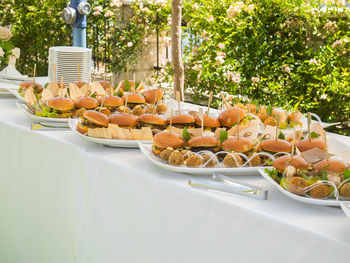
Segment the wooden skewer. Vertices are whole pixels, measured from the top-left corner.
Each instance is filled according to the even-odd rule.
[[[291,155],[293,158],[294,153],[295,141],[295,126],[293,126],[292,141],[292,150]]]
[[[230,105],[229,104],[225,98],[223,93],[221,90],[220,94],[223,101],[225,103],[226,109],[230,109]]]
[[[99,111],[100,113],[102,109],[105,101],[105,96],[103,96],[103,99],[100,106]]]
[[[124,107],[124,112],[125,114],[126,110],[128,99],[128,95],[127,93]]]
[[[325,131],[324,133],[324,137],[325,145],[326,155],[326,159],[329,160],[329,154],[327,140],[327,136]]]
[[[277,119],[276,132],[275,140],[277,141],[278,137],[279,126],[280,122],[280,116],[281,115],[277,114],[276,119]]]
[[[240,113],[241,112],[237,111],[237,125],[238,123],[237,128],[237,141],[239,141],[240,134],[239,133],[240,125],[239,127],[240,119]]]
[[[209,116],[210,107],[213,97],[213,92],[211,91],[209,95],[208,107],[207,112],[207,116]]]
[[[63,95],[63,84],[64,78],[62,75],[61,80],[60,87],[61,85],[60,94],[61,99]]]
[[[36,63],[34,66],[33,79],[33,83],[35,83],[36,69]]]
[[[78,65],[78,82],[82,81],[81,80],[81,76],[79,75],[81,75],[81,71],[80,62]]]
[[[156,89],[155,96],[153,104],[153,116],[156,112],[156,105],[157,99],[158,93],[157,95],[158,91]]]
[[[173,114],[173,109],[171,109],[170,123],[169,130],[170,135],[172,131]]]
[[[178,90],[176,93],[176,98],[178,105],[178,115],[182,114],[181,113],[180,102],[180,93]]]
[[[310,142],[311,140],[311,115],[309,111],[307,114],[308,129],[308,136]]]
[[[199,112],[201,121],[201,133],[202,137],[204,133],[204,125],[203,116],[204,118],[203,113],[203,108],[199,108]]]
[[[149,91],[150,87],[148,85],[148,80],[146,75],[144,72],[144,76],[146,83],[147,88]]]

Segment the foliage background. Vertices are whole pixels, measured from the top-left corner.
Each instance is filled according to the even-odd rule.
[[[222,90],[232,95],[248,96],[252,100],[256,100],[260,103],[281,106],[292,105],[302,110],[316,112],[324,121],[331,122],[340,121],[344,123],[350,119],[350,27],[349,10],[345,11],[341,3],[327,3],[330,7],[323,13],[319,7],[320,1],[290,0],[247,0],[243,2],[231,0],[185,0],[183,11],[183,29],[184,43],[183,54],[185,65],[185,88],[191,99],[199,103],[206,100],[206,95],[212,90],[216,95]],[[98,65],[106,64],[107,68],[117,73],[125,71],[127,64],[132,65],[137,62],[138,56],[149,37],[158,28],[162,32],[169,33],[170,1],[155,0],[146,5],[136,1],[129,12],[119,0],[94,0],[90,2],[94,9],[88,20],[88,44],[94,51],[95,60]],[[22,49],[18,68],[24,73],[30,73],[35,62],[40,75],[46,75],[48,50],[50,46],[71,44],[71,29],[61,20],[61,12],[66,5],[67,0],[1,0],[0,5],[0,26],[12,25],[13,45]],[[172,82],[172,71],[170,63],[162,71],[159,81]],[[218,106],[220,99],[216,97]]]

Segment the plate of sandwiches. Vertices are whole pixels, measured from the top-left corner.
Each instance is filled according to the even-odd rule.
[[[321,133],[314,134],[313,138],[308,137],[297,141],[295,144],[295,154],[293,154],[277,158],[273,161],[272,166],[264,169],[260,168],[259,173],[283,194],[291,198],[300,202],[316,205],[333,206],[339,206],[343,203],[350,204],[350,147],[345,144],[335,137],[330,136],[326,139],[326,135],[322,130]]]
[[[91,142],[110,146],[114,147],[129,148],[138,148],[138,143],[151,144],[153,139],[152,129],[148,127],[134,128],[123,126],[117,125],[110,122],[108,117],[104,114],[97,111],[89,110],[84,113],[83,119],[69,119],[69,126],[71,130],[82,138],[86,140]],[[132,115],[126,115],[131,118]],[[125,124],[129,120],[125,120]],[[113,121],[113,114],[111,118]]]

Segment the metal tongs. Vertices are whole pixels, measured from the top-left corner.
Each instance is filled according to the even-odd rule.
[[[237,181],[230,178],[221,174],[213,173],[212,177],[216,182],[211,183],[203,182],[195,180],[189,180],[189,185],[192,187],[208,190],[212,190],[224,192],[252,198],[262,200],[267,200],[267,193],[268,193],[267,189],[262,188],[249,184]]]

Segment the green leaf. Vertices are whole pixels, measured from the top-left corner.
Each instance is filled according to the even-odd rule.
[[[183,135],[182,133],[183,137],[183,138],[186,142],[191,139],[191,135],[188,133],[187,128],[186,126],[183,130]]]
[[[228,135],[228,134],[226,130],[220,130],[220,134],[219,139],[220,139],[220,143],[223,143],[226,139],[227,141]]]
[[[350,170],[349,169],[345,169],[344,172],[344,180],[350,179]]]
[[[130,91],[131,87],[131,85],[129,81],[129,80],[126,79],[124,82],[124,91]]]
[[[94,91],[94,93],[90,95],[90,97],[95,98],[96,98],[96,93]]]
[[[271,117],[272,113],[273,110],[271,105],[270,105],[266,108],[266,112],[269,117],[270,115]]]
[[[285,137],[283,133],[281,131],[278,136],[278,140],[279,139],[285,140]]]
[[[325,169],[327,166],[323,168],[322,167],[321,179],[324,180],[328,180],[327,174]]]
[[[315,132],[311,132],[311,138],[317,138],[321,136]]]

